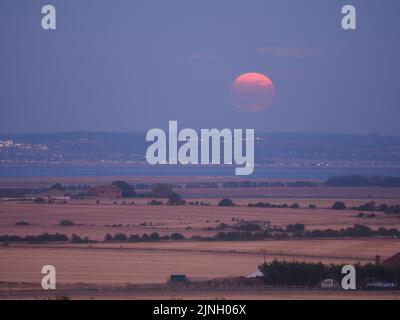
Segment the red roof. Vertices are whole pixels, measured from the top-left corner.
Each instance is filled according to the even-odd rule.
[[[398,252],[398,253],[387,259],[382,262],[382,264],[387,265],[396,266],[400,266],[400,252]]]

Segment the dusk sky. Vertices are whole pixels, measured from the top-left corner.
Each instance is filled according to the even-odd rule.
[[[303,0],[265,0],[261,1],[209,0],[130,1],[114,0],[48,0],[44,1],[0,0],[0,133],[79,131],[145,131],[157,127],[166,127],[169,120],[177,120],[180,128],[252,128],[265,132],[319,132],[400,134],[400,35],[400,0],[339,1]],[[275,97],[270,107],[257,113],[247,113],[236,109],[230,98],[230,88],[236,77],[249,72],[263,73],[271,79],[275,88]],[[41,7],[46,4],[55,5],[57,12],[57,30],[44,31],[41,27]],[[341,25],[341,9],[344,4],[353,4],[357,10],[357,30],[342,30]]]

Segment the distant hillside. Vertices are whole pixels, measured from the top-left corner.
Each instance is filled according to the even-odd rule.
[[[358,187],[368,187],[372,186],[389,187],[400,187],[400,177],[391,177],[373,176],[369,176],[352,175],[348,176],[343,176],[333,177],[327,180],[325,183],[326,186],[334,186],[341,187],[345,186]]]

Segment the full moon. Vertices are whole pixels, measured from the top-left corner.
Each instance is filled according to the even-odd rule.
[[[275,88],[270,78],[260,73],[246,73],[237,77],[234,81],[230,89],[230,97],[233,104],[237,110],[252,113],[257,113],[263,111],[272,105],[275,94]]]

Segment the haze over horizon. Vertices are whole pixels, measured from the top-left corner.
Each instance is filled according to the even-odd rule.
[[[399,135],[400,95],[398,76],[400,71],[400,41],[398,37],[400,3],[392,0],[372,0],[367,2],[358,0],[323,2],[316,0],[301,1],[281,0],[243,2],[232,0],[192,2],[177,0],[162,2],[111,1],[107,0],[69,1],[51,0],[57,11],[57,30],[45,31],[41,29],[41,11],[44,1],[2,0],[0,6],[0,133],[29,133],[77,131],[128,132],[144,132],[155,127],[166,128],[169,120],[177,120],[179,128],[255,128],[256,132],[372,134]],[[254,114],[237,111],[229,97],[229,90],[236,77],[247,72],[257,72],[267,75],[275,85],[276,93],[272,105],[266,110]],[[341,28],[341,6],[351,4],[357,8],[357,30],[346,31]]]

